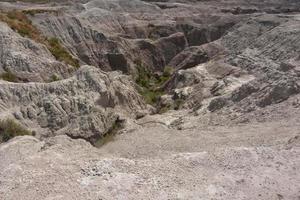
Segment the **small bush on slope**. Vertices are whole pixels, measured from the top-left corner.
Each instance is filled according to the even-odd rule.
[[[46,41],[48,41],[47,44],[49,50],[56,59],[60,61],[64,62],[77,68],[79,67],[79,63],[78,60],[74,59],[66,50],[61,44],[59,40],[56,38],[51,38]]]
[[[0,75],[0,79],[11,82],[17,82],[18,80],[17,76],[10,71],[6,71],[8,72],[5,72],[1,74]]]
[[[28,135],[32,135],[32,132],[26,129],[14,121],[15,120],[9,119],[5,119],[7,120],[0,120],[0,143],[3,142],[5,142],[14,137],[19,136]]]

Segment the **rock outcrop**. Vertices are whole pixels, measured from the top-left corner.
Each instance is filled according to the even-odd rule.
[[[33,41],[33,40],[23,37],[13,31],[6,23],[0,22],[0,74],[4,73],[9,71],[15,75],[20,81],[27,82],[32,81],[39,82],[50,81],[53,75],[57,76],[61,78],[65,78],[69,76],[74,70],[73,66],[68,66],[56,60],[46,47],[46,46]]]
[[[93,142],[100,138],[112,128],[116,122],[122,115],[134,117],[137,112],[146,108],[141,96],[135,92],[134,85],[128,78],[128,77],[117,72],[106,73],[92,66],[82,66],[73,77],[60,81],[49,83],[8,83],[1,80],[0,94],[1,118],[14,118],[31,129],[37,132],[37,137],[46,137],[63,134],[66,134],[74,138],[83,138]]]
[[[300,27],[298,27],[299,21],[298,15],[293,15],[281,17],[270,15],[253,16],[246,22],[239,23],[223,37],[212,43],[198,47],[192,47],[184,51],[175,57],[171,63],[180,70],[175,73],[172,78],[165,86],[175,100],[178,96],[178,92],[189,90],[189,95],[184,95],[185,103],[184,107],[203,110],[206,106],[211,113],[224,108],[226,109],[222,113],[231,113],[231,109],[244,113],[248,113],[250,106],[252,111],[284,101],[290,97],[299,93],[299,78],[295,62],[300,53],[298,48],[300,39],[299,35]],[[195,63],[197,56],[201,64],[191,68]],[[198,52],[196,54],[186,53],[190,51]],[[205,51],[205,49],[212,49],[212,51]]]

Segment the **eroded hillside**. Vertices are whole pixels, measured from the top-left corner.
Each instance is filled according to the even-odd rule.
[[[78,0],[74,1],[28,0],[22,1],[0,1],[0,133],[0,168],[0,199],[28,199],[299,199],[300,179],[297,170],[300,166],[299,124],[300,108],[300,4],[297,0],[248,1],[238,0],[187,1],[183,0],[152,1],[130,0]]]

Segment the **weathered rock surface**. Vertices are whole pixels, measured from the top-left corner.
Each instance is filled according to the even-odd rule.
[[[201,113],[207,107],[209,111],[215,112],[223,108],[226,109],[222,113],[231,113],[232,110],[245,114],[252,110],[258,110],[262,107],[273,105],[286,100],[290,97],[299,93],[299,76],[297,72],[297,59],[300,53],[299,44],[300,39],[299,34],[300,29],[299,24],[299,15],[280,16],[268,15],[253,16],[246,22],[239,23],[223,37],[209,45],[224,47],[210,52],[214,52],[208,62],[200,61],[200,65],[190,68],[189,63],[196,59],[184,51],[175,57],[173,63],[183,69],[187,66],[189,69],[177,71],[166,85],[166,89],[172,94],[175,100],[178,95],[178,90],[189,90],[191,94],[184,97],[185,101],[185,108],[201,109]],[[203,49],[208,49],[206,45],[196,48],[202,50],[197,55],[201,57],[208,55]]]
[[[162,9],[154,3],[147,3],[139,0],[131,1],[114,1],[106,0],[104,1],[94,0],[83,4],[76,4],[70,8],[64,8],[65,14],[54,15],[46,12],[31,16],[34,24],[47,36],[59,38],[71,52],[75,55],[83,62],[87,64],[97,66],[106,71],[116,69],[117,66],[109,61],[111,55],[119,55],[121,61],[117,69],[121,70],[126,73],[134,71],[135,65],[134,61],[138,59],[143,60],[144,65],[152,70],[161,71],[170,62],[172,58],[182,51],[186,46],[199,45],[218,39],[231,27],[238,22],[238,19],[244,17],[230,16],[224,17],[222,13],[214,15],[213,17],[199,14],[203,9],[200,5],[196,5],[193,9],[190,4],[178,4],[179,7],[172,7],[169,9]],[[144,44],[139,42],[144,40]],[[138,42],[141,46],[136,46]]]
[[[300,163],[299,156],[300,151],[299,140],[299,135],[293,131],[300,127],[295,124],[277,124],[279,123],[248,125],[230,128],[226,127],[210,127],[210,129],[178,131],[150,122],[146,125],[120,135],[113,141],[100,149],[96,149],[83,140],[73,140],[65,136],[57,136],[42,142],[32,137],[20,137],[0,146],[1,167],[0,176],[0,199],[18,199],[21,193],[24,200],[31,199],[187,199],[207,199],[211,198],[220,199],[297,199],[299,195],[300,176],[296,173]],[[168,118],[158,116],[160,120]]]
[[[36,131],[39,137],[47,137],[62,134],[66,134],[75,138],[83,138],[93,142],[98,138],[102,136],[112,128],[120,116],[125,115],[134,117],[138,110],[147,109],[140,95],[135,92],[134,85],[128,78],[128,77],[117,72],[106,73],[92,66],[82,66],[73,77],[60,81],[49,83],[9,83],[2,81],[0,83],[0,94],[1,118],[15,118],[27,127]]]
[[[57,61],[44,45],[35,42],[27,38],[22,37],[18,34],[13,31],[6,23],[0,22],[0,72],[1,74],[8,71],[16,75],[19,80],[26,82],[33,81],[40,82],[47,81],[51,80],[51,76],[55,75],[61,78],[65,78],[69,76],[74,69],[72,66],[68,66],[62,63]]]
[[[28,129],[35,131],[36,137],[26,136],[18,137],[0,145],[0,200],[25,199],[203,199],[284,199],[299,200],[300,180],[298,170],[300,166],[299,120],[300,112],[300,6],[299,0],[272,0],[268,1],[254,0],[201,1],[173,0],[70,0],[41,4],[14,2],[0,2],[0,9],[8,10],[19,9],[40,10],[36,13],[28,16],[44,36],[58,38],[73,56],[79,59],[82,66],[76,72],[54,58],[44,46],[21,36],[0,21],[0,73],[9,70],[25,83],[12,83],[0,79],[0,119],[13,118]],[[167,66],[174,70],[171,78],[160,87],[164,93],[157,104],[165,111],[169,108],[175,109],[162,114],[147,115],[153,108],[146,104],[135,88],[134,78],[138,67],[146,67],[156,76],[162,75]],[[63,80],[46,83],[53,74],[57,75]],[[91,146],[100,138],[104,141],[100,149]],[[121,120],[124,127],[115,133]],[[114,133],[107,137],[103,137],[108,133]]]

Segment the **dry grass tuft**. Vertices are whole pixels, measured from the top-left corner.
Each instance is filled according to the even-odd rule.
[[[17,136],[32,135],[32,132],[26,129],[19,124],[14,121],[15,120],[9,119],[5,119],[7,120],[0,120],[0,143],[3,142],[5,142]]]

